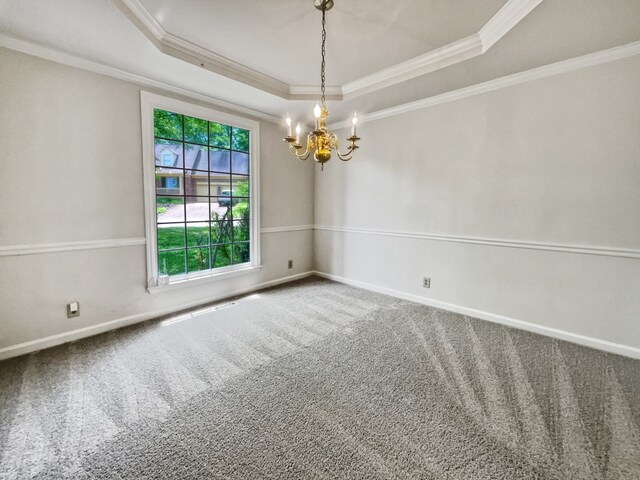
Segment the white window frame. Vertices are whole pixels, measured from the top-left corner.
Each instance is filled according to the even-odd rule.
[[[260,243],[259,145],[260,139],[259,122],[250,119],[148,92],[141,90],[142,143],[147,266],[147,290],[151,293],[155,293],[207,282],[221,280],[229,277],[257,271],[262,267]],[[250,186],[250,263],[228,266],[209,270],[158,278],[158,265],[156,194],[156,174],[154,141],[154,109],[161,109],[248,130],[250,142],[250,166],[249,170]]]

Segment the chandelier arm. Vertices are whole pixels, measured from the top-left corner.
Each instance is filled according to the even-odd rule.
[[[347,152],[348,153],[342,154],[338,151],[336,151],[337,154],[340,160],[344,161],[348,161],[352,159],[354,155],[355,151],[355,148],[351,147],[350,146]]]
[[[305,160],[309,157],[310,153],[309,149],[303,154],[299,154],[296,149],[293,145],[289,145],[290,152],[297,158],[300,160]]]
[[[306,160],[309,156],[313,148],[315,148],[315,144],[316,142],[314,133],[309,133],[307,137],[306,148],[304,153],[299,153],[295,145],[290,144],[289,147],[292,154],[301,160]]]

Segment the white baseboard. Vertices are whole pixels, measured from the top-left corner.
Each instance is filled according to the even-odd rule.
[[[217,295],[196,301],[182,304],[155,311],[142,313],[58,334],[6,347],[0,349],[0,360],[18,356],[77,340],[145,321],[187,309],[193,308],[228,298],[248,293],[311,276],[315,272],[309,271],[298,274],[280,278],[221,295]]]
[[[640,349],[561,330],[531,323],[480,310],[440,301],[388,288],[354,280],[314,270],[315,275],[331,280],[395,297],[476,318],[504,325],[558,339],[584,346],[640,360]]]

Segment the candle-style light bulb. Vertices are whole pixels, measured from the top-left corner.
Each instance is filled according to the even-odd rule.
[[[356,131],[357,117],[357,115],[355,111],[354,114],[352,121],[352,136],[354,136],[356,135]]]
[[[287,132],[288,137],[291,137],[292,133],[291,128],[291,119],[289,115],[287,113],[286,122],[288,133]]]
[[[315,125],[316,131],[319,127],[319,121],[321,113],[321,109],[318,103],[315,107],[314,110],[315,121]]]
[[[299,142],[300,137],[301,129],[300,123],[298,123],[295,130],[296,132],[296,143],[300,143]]]

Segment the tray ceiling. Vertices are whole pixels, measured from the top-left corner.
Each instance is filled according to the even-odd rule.
[[[296,118],[309,118],[319,90],[319,13],[309,5],[313,0],[282,0],[278,2],[195,0],[0,0],[0,46],[105,74],[195,98],[261,118],[278,121],[287,111]],[[633,51],[640,49],[640,0],[608,0],[604,2],[577,0],[524,0],[494,1],[406,0],[370,2],[359,0],[338,0],[329,15],[329,51],[327,81],[332,85],[329,108],[333,124],[358,111],[366,119],[367,115],[443,94],[571,58],[633,43]],[[182,38],[189,30],[177,31],[181,21],[197,26],[198,37]],[[387,10],[378,16],[372,10],[382,4]],[[361,30],[344,28],[353,23]],[[134,12],[146,15],[142,20]]]
[[[318,83],[321,13],[313,7],[313,0],[281,0],[277,2],[266,2],[262,0],[245,0],[241,2],[224,0],[142,0],[128,4],[130,8],[144,7],[166,32],[238,63],[292,85],[314,85]],[[334,8],[327,13],[327,36],[328,84],[342,85],[436,49],[478,32],[505,4],[507,0],[424,0],[420,1],[400,0],[336,0]]]
[[[543,0],[464,0],[380,1],[373,4],[364,0],[350,0],[336,5],[327,15],[337,25],[327,38],[328,81],[330,98],[340,99],[381,89],[483,54],[536,7]],[[317,72],[319,61],[320,15],[310,1],[288,0],[275,4],[256,0],[245,0],[240,10],[237,3],[214,0],[113,0],[130,19],[162,52],[287,99],[306,99],[317,95]]]

